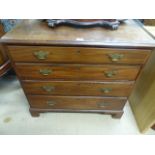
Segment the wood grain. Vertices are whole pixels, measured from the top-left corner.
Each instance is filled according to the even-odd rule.
[[[16,64],[16,69],[18,74],[21,79],[40,79],[44,80],[46,79],[50,80],[52,79],[75,80],[104,80],[108,81],[117,80],[135,80],[140,69],[140,66],[129,66],[109,65],[75,65],[61,64],[57,65],[43,64],[23,64],[20,63]],[[51,72],[52,73],[46,76],[41,74],[40,71],[41,70],[50,70]],[[110,71],[114,71],[117,73],[112,77],[107,77],[105,74],[108,72],[112,72]]]
[[[99,64],[109,63],[118,64],[144,64],[148,58],[150,54],[150,50],[130,49],[122,49],[102,48],[94,48],[74,47],[60,47],[32,46],[9,46],[8,48],[11,56],[14,61],[17,62],[37,62],[64,63],[81,63],[86,64],[84,63]],[[40,51],[47,52],[48,54],[47,58],[43,60],[38,59],[34,54],[34,53]],[[112,59],[108,56],[111,54],[120,54],[124,56],[116,62],[112,61]]]
[[[32,95],[28,95],[28,98],[30,101],[31,108],[56,109],[74,109],[83,110],[81,109],[90,110],[122,110],[125,104],[126,100],[124,97],[124,99],[116,98],[112,98],[94,97],[86,97],[68,96],[46,96]],[[49,106],[48,102],[52,102],[55,104],[53,105]],[[103,107],[100,106],[102,105]]]
[[[129,96],[134,84],[133,82],[106,82],[95,82],[89,81],[91,82],[75,81],[33,81],[23,81],[22,84],[24,89],[27,94],[31,94],[50,95],[66,95],[89,96],[122,96],[126,97]],[[110,90],[109,92],[104,91],[107,89],[111,89]],[[52,88],[49,90],[44,89],[47,87],[48,88]]]
[[[48,27],[46,23],[40,20],[24,20],[14,28],[14,30],[8,33],[4,36],[3,36],[1,41],[2,43],[13,44],[20,45],[18,44],[35,45],[48,45],[69,46],[85,46],[116,47],[120,47],[118,48],[127,47],[131,48],[135,47],[146,48],[150,48],[155,47],[155,42],[152,37],[143,30],[139,25],[139,24],[132,20],[127,20],[124,24],[120,25],[119,29],[116,31],[108,30],[100,27],[84,29],[80,29],[65,26],[61,26],[53,29]]]

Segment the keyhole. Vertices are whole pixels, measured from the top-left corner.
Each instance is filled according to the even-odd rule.
[[[81,53],[78,49],[77,53],[80,54]]]

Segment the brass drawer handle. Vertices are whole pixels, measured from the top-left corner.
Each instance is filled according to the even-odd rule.
[[[51,92],[55,90],[55,87],[54,86],[44,85],[46,86],[41,86],[43,87],[41,88],[47,92]]]
[[[110,103],[106,103],[102,102],[103,103],[97,103],[97,106],[101,108],[104,108],[108,106],[109,104]]]
[[[110,93],[112,90],[112,88],[101,88],[100,91],[104,93]]]
[[[48,106],[53,106],[57,103],[53,101],[52,101],[48,101],[46,102]]]
[[[52,70],[46,69],[41,69],[39,70],[40,74],[41,74],[46,76],[52,73]]]
[[[116,75],[117,73],[117,71],[106,71],[104,72],[105,76],[110,78]]]
[[[116,62],[117,62],[125,56],[123,54],[119,54],[115,53],[116,54],[108,54],[108,55],[111,60],[111,61]]]
[[[46,59],[48,56],[49,52],[41,51],[36,51],[38,52],[34,52],[34,55],[37,59],[42,60]]]

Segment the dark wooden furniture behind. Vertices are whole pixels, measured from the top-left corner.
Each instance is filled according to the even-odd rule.
[[[9,69],[10,71],[11,65],[10,61],[5,51],[2,47],[0,43],[0,77],[5,74]],[[3,27],[1,23],[0,24],[0,39],[2,35],[3,36],[5,33],[3,29]]]
[[[124,106],[134,86],[136,80],[155,46],[155,42],[134,20],[127,20],[124,24],[120,25],[119,29],[115,31],[97,27],[96,28],[80,29],[64,26],[60,26],[52,29],[47,26],[45,22],[34,20],[25,20],[12,31],[3,36],[2,39],[3,46],[7,51],[23,88],[30,105],[30,111],[33,116],[39,116],[39,112],[86,112],[110,114],[115,118],[120,118],[122,115]]]

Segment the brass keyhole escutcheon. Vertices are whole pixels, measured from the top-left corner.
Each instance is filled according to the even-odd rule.
[[[57,103],[53,101],[52,101],[48,101],[46,102],[48,106],[53,106]]]
[[[55,90],[55,87],[54,86],[46,85],[45,86],[41,86],[43,87],[41,88],[47,92],[51,92]]]
[[[109,104],[110,103],[100,102],[102,103],[97,103],[97,106],[101,108],[104,108],[108,106]]]
[[[52,73],[52,70],[48,69],[41,69],[39,70],[40,74],[41,74],[45,76],[46,76]]]
[[[82,52],[79,50],[76,52],[79,54]]]
[[[121,60],[124,56],[125,55],[116,53],[114,54],[108,54],[108,56],[112,62],[117,62]]]
[[[112,90],[112,88],[101,88],[100,91],[104,93],[110,93]]]
[[[47,59],[49,52],[41,51],[36,51],[38,52],[34,52],[34,56],[38,59],[40,60],[44,60]]]
[[[117,74],[117,71],[105,71],[104,73],[106,77],[110,78],[113,77]]]

